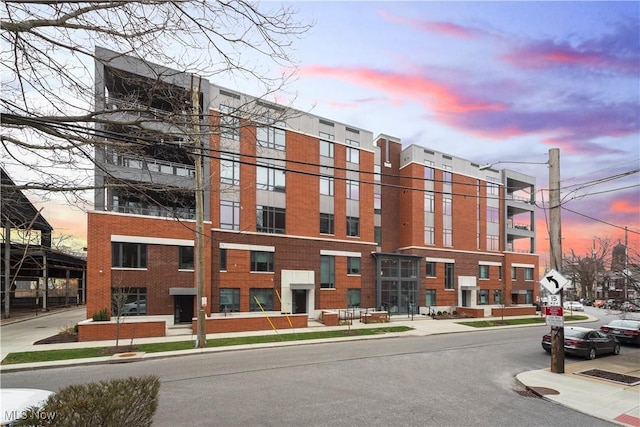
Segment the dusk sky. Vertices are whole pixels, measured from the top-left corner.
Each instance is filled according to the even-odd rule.
[[[299,69],[298,78],[279,99],[299,109],[334,120],[402,139],[403,145],[418,144],[483,164],[504,161],[546,163],[549,149],[560,148],[563,252],[574,249],[580,256],[589,252],[594,237],[624,240],[624,226],[628,227],[629,246],[640,247],[640,2],[325,2],[291,2],[299,11],[299,20],[314,20],[314,27],[292,45]],[[496,166],[514,169],[538,177],[538,206],[548,203],[548,168],[542,164],[503,164]],[[43,213],[62,232],[76,234],[83,215],[69,215],[59,205]],[[538,251],[544,268],[548,250],[548,232],[545,211],[537,210]],[[251,89],[217,76],[211,82],[252,94]]]

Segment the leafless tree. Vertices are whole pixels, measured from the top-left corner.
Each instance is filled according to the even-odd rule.
[[[1,161],[32,172],[17,187],[22,190],[40,191],[41,197],[62,193],[73,204],[88,202],[87,192],[96,189],[93,176],[95,147],[108,145],[120,150],[143,151],[151,146],[153,121],[169,122],[177,126],[179,134],[191,127],[194,117],[186,118],[181,114],[156,116],[124,121],[121,116],[105,114],[94,106],[93,66],[96,46],[103,46],[126,55],[166,66],[177,71],[209,78],[218,75],[261,87],[264,96],[282,90],[295,73],[290,51],[293,41],[307,31],[311,25],[296,21],[295,9],[273,3],[255,4],[247,0],[213,1],[91,1],[8,0],[3,2],[0,22],[2,40],[9,47],[1,52],[3,94],[0,103],[3,127],[1,138]],[[130,188],[131,184],[114,179],[105,181],[104,185],[139,192],[140,188]],[[130,113],[137,109],[151,110],[151,105],[142,106],[138,103],[119,109]],[[153,190],[164,191],[160,185],[143,189],[153,203]]]
[[[565,255],[563,264],[566,269],[566,274],[579,289],[579,294],[583,297],[587,299],[593,300],[598,283],[602,284],[602,278],[605,277],[605,272],[610,261],[612,242],[610,238],[594,238],[594,243],[592,249],[581,255],[576,253],[572,248],[570,254]]]

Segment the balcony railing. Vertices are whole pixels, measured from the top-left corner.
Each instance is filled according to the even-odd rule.
[[[177,218],[193,220],[195,219],[195,208],[171,207],[152,206],[144,207],[138,206],[133,203],[115,206],[111,210],[115,212],[138,215],[150,216],[166,218]]]
[[[117,165],[134,169],[143,170],[170,175],[195,178],[195,168],[194,166],[151,158],[126,156],[114,153],[111,158],[111,163]]]

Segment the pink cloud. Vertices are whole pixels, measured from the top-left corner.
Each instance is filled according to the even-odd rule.
[[[640,214],[640,204],[633,205],[629,200],[619,200],[612,203],[610,210],[616,213],[624,213],[626,214],[631,213]]]
[[[461,91],[457,94],[454,89],[441,82],[421,76],[384,72],[363,68],[349,68],[335,67],[310,66],[299,69],[302,75],[318,76],[336,78],[379,89],[391,94],[415,100],[440,113],[462,113],[474,111],[499,111],[505,109],[505,105],[480,99],[463,94],[460,85],[456,88]]]
[[[470,29],[459,25],[447,22],[425,21],[401,17],[390,13],[386,11],[382,10],[377,13],[386,21],[392,23],[404,25],[410,28],[428,32],[435,33],[447,36],[466,39],[471,38],[478,34],[477,30]]]

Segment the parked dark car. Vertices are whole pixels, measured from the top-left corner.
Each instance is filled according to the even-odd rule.
[[[640,320],[622,319],[617,319],[611,321],[606,325],[600,327],[600,330],[608,334],[616,337],[619,342],[640,345]]]
[[[564,327],[564,349],[565,353],[590,359],[594,359],[599,355],[611,353],[616,355],[620,353],[620,344],[615,337],[600,330],[581,327]],[[542,346],[545,351],[551,353],[551,333],[543,335],[542,342]]]

